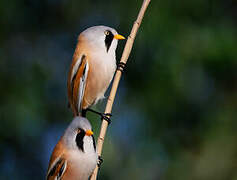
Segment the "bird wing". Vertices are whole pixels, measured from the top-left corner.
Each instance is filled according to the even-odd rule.
[[[48,170],[46,179],[49,180],[61,180],[66,170],[67,166],[67,162],[63,157],[60,157],[56,158],[54,162],[51,165]]]
[[[69,73],[68,82],[68,92],[69,102],[72,109],[74,113],[74,115],[79,115],[82,109],[82,102],[86,85],[87,77],[89,69],[89,64],[87,59],[85,55],[82,55],[77,59],[75,63],[72,64],[71,69]]]

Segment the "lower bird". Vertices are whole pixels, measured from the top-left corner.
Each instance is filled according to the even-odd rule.
[[[87,29],[80,34],[78,38],[78,42],[74,53],[72,63],[69,71],[67,84],[69,104],[73,112],[74,116],[80,115],[85,117],[85,113],[87,108],[97,103],[100,99],[104,98],[104,94],[108,87],[112,79],[116,69],[116,56],[115,52],[117,45],[119,39],[126,39],[121,35],[119,35],[115,29],[105,26],[94,26]]]
[[[96,151],[96,147],[90,122],[84,117],[75,117],[66,130],[64,134],[59,141],[55,147],[51,156],[48,168],[46,179],[49,180],[88,180],[96,166],[98,162],[98,157]]]

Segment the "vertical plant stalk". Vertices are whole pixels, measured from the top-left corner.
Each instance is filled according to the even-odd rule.
[[[127,61],[131,51],[136,35],[141,23],[144,16],[144,14],[150,2],[150,0],[144,0],[141,8],[137,18],[133,25],[133,27],[129,36],[128,37],[120,62],[126,64]],[[111,90],[110,94],[108,98],[105,110],[105,113],[111,113],[113,104],[117,90],[120,80],[122,73],[122,71],[118,70],[117,70],[115,75]],[[97,152],[99,156],[101,156],[104,140],[106,133],[108,125],[108,123],[107,121],[103,119],[99,136],[97,142]],[[98,171],[98,166],[97,166],[94,171],[90,179],[91,180],[96,180],[97,175]]]

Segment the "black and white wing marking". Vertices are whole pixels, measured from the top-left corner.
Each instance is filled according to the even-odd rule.
[[[60,157],[56,159],[49,169],[47,175],[46,180],[60,180],[63,176],[67,167],[67,161],[63,158]]]
[[[82,108],[82,102],[84,95],[86,84],[89,68],[89,64],[87,60],[85,55],[82,55],[81,59],[77,61],[72,70],[71,79],[71,95],[73,103],[76,107],[74,108],[79,112],[81,112]]]

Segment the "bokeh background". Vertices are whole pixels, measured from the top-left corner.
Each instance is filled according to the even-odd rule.
[[[237,0],[152,0],[136,38],[125,72],[122,77],[113,109],[113,121],[108,130],[103,151],[104,162],[99,175],[99,179],[108,180],[114,179],[161,180],[211,180],[237,180],[237,174],[237,23]],[[88,1],[72,0],[0,0],[0,139],[0,179],[6,180],[31,179],[44,179],[48,164],[49,158],[54,146],[72,119],[72,113],[67,107],[66,84],[67,74],[75,47],[78,34],[87,27],[101,24],[113,27],[122,35],[128,36],[134,21],[142,4],[142,0],[122,0],[118,1],[92,0]],[[88,117],[92,123],[95,131],[98,136],[100,124],[99,118],[90,113]],[[116,59],[120,58],[125,41],[119,43]],[[102,111],[106,105],[104,100],[94,108]]]

